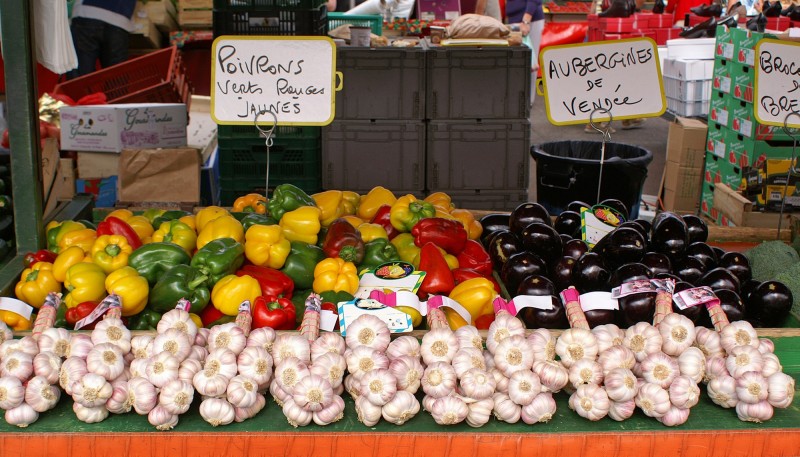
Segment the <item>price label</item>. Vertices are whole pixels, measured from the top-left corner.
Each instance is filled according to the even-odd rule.
[[[735,95],[746,100],[753,95],[746,92],[754,90],[754,114],[757,121],[763,124],[777,126],[784,126],[785,121],[790,128],[800,128],[800,115],[789,115],[800,111],[800,44],[793,42],[770,39],[761,39],[756,46],[756,54],[758,58],[755,69],[755,81],[753,85],[745,88],[745,92]]]

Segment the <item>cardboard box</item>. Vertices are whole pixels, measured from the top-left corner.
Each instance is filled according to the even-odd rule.
[[[145,2],[141,0],[137,2],[137,8],[135,14],[139,14],[140,8],[143,9],[146,15],[152,23],[156,25],[160,31],[168,33],[177,29],[176,17],[177,13],[174,4],[172,0],[148,0]]]
[[[119,168],[119,201],[125,203],[150,202],[186,203],[197,204],[201,201],[201,193],[200,174],[202,159],[199,151],[194,148],[176,148],[174,149],[124,149],[120,155]]]
[[[664,196],[663,203],[666,210],[679,211],[695,211],[699,205],[702,188],[702,169],[682,166],[675,162],[667,161],[664,180]]]
[[[187,140],[186,145],[192,148],[196,148],[203,151],[209,147],[216,138],[217,132],[217,123],[211,118],[210,109],[210,96],[204,96],[192,95],[191,100],[189,118],[189,123],[187,127]],[[208,154],[204,153],[204,157],[210,156],[210,150]]]
[[[669,49],[669,57],[675,59],[681,59],[714,60],[714,52],[715,38],[702,38],[694,39],[678,38],[668,40],[666,44]]]
[[[127,148],[181,147],[186,144],[187,113],[185,104],[148,104],[86,105],[60,108],[61,124],[61,150],[105,152],[119,152]]]
[[[684,166],[692,168],[702,168],[705,155],[705,147],[708,128],[705,123],[696,119],[677,117],[674,122],[670,124],[667,145],[667,160],[678,163]]]
[[[714,60],[694,60],[673,58],[671,57],[664,60],[662,71],[663,77],[670,77],[686,81],[703,80],[711,80],[713,76]]]
[[[118,175],[119,158],[119,154],[114,153],[92,152],[77,152],[77,177],[81,179],[99,179],[106,178]]]
[[[780,213],[770,213],[753,211],[753,207],[752,202],[723,184],[714,187],[713,194],[713,208],[723,215],[729,223],[723,225],[728,225],[763,228],[777,228],[780,217]],[[790,228],[792,215],[788,210],[784,215],[783,225]]]

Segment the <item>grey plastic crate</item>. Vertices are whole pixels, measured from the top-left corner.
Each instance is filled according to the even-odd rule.
[[[335,121],[322,129],[322,180],[323,188],[348,190],[353,189],[367,190],[379,185],[392,190],[401,189],[422,192],[425,188],[425,124],[420,121]]]
[[[377,48],[371,49],[338,47],[337,52],[337,70],[343,73],[343,89],[336,93],[335,119],[340,120],[391,120],[406,119],[423,120],[425,115],[425,51],[422,47],[408,48]]]
[[[427,53],[427,119],[434,120],[459,119],[495,119],[528,118],[530,113],[531,67],[531,50],[526,46],[498,48],[494,47],[474,48],[431,47]]]
[[[527,189],[521,189],[500,191],[494,190],[477,190],[465,192],[449,191],[448,194],[457,208],[473,209],[478,210],[507,211],[511,211],[521,204],[529,201]]]
[[[431,190],[519,189],[528,187],[529,175],[530,123],[527,118],[501,121],[430,121],[427,130],[427,188]]]

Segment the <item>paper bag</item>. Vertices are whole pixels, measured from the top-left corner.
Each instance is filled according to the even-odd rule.
[[[176,148],[174,149],[126,149],[121,152],[119,163],[119,192],[118,200],[125,203],[140,202],[200,203],[200,179],[201,159],[200,152],[194,148]]]

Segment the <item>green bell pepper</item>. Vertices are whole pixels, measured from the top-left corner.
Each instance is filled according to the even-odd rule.
[[[311,289],[314,278],[314,270],[317,264],[325,258],[325,254],[320,247],[297,241],[291,242],[291,250],[285,261],[283,268],[280,270],[292,279],[295,284],[295,289]]]
[[[164,214],[166,211],[162,209],[156,208],[150,208],[144,211],[143,210],[142,216],[144,216],[151,224],[152,225],[155,219],[160,216]]]
[[[131,330],[156,330],[162,314],[149,309],[146,309],[141,312],[129,318],[128,327]]]
[[[353,295],[346,291],[325,291],[319,294],[323,302],[330,302],[336,304],[340,302],[350,301],[354,299]]]
[[[274,191],[272,196],[267,205],[269,213],[273,218],[279,221],[285,213],[299,208],[303,206],[316,206],[315,200],[298,187],[288,183],[284,183],[277,186]]]
[[[54,322],[53,326],[57,328],[63,328],[72,329],[66,320],[66,313],[67,309],[66,304],[62,301],[59,305],[58,310],[57,308],[56,318]]]
[[[241,212],[239,213],[232,213],[241,223],[245,232],[249,229],[248,228],[254,225],[275,225],[279,222],[272,217],[267,215],[255,213],[245,213]],[[237,217],[242,214],[241,218]]]
[[[161,276],[151,290],[149,296],[148,308],[159,313],[164,313],[175,308],[177,302],[183,297],[191,303],[190,313],[199,314],[210,301],[210,292],[206,284],[208,277],[201,273],[198,269],[188,265],[174,265]]]
[[[83,224],[87,228],[95,230],[97,229],[97,225],[93,222],[86,219],[81,219],[76,221],[79,222]]]
[[[221,238],[209,242],[196,252],[194,256],[191,260],[191,266],[196,267],[202,274],[208,276],[207,285],[210,289],[223,277],[235,273],[242,265],[244,261],[244,254],[245,250],[243,245],[232,238]]]
[[[368,269],[374,269],[384,263],[396,261],[400,261],[400,257],[395,246],[389,242],[389,240],[385,238],[377,238],[365,244],[365,253],[363,261],[359,266],[359,270]]]
[[[152,224],[156,229],[160,227],[163,222],[180,219],[180,218],[191,214],[190,212],[181,210],[169,210],[171,211],[166,211],[161,214],[153,219]]]
[[[181,247],[174,243],[162,242],[154,242],[142,246],[131,253],[128,259],[128,265],[132,267],[153,286],[162,274],[175,265],[184,264],[189,264],[191,259],[188,253]]]

